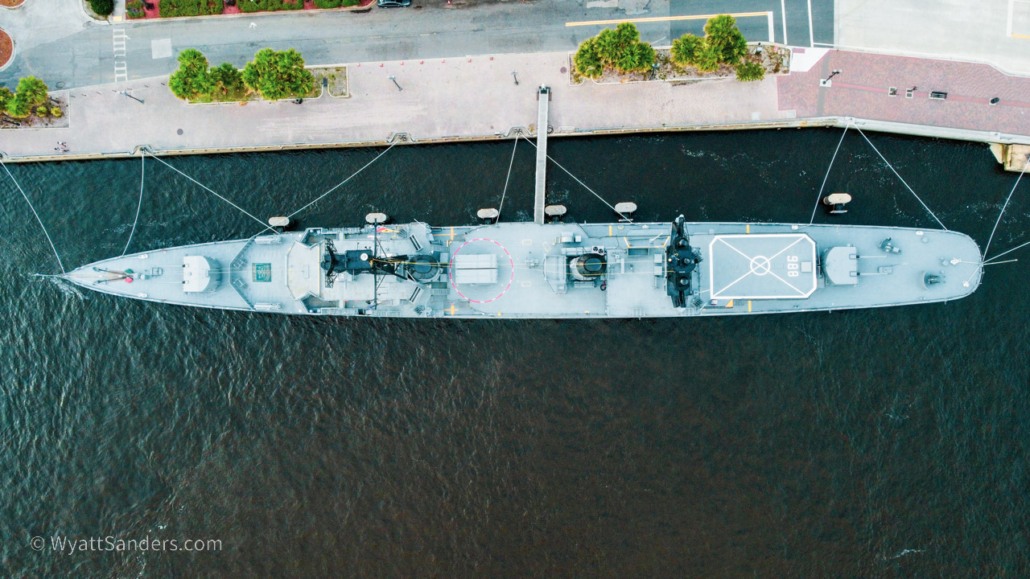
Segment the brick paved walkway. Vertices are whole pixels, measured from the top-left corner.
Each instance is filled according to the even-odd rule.
[[[1008,76],[987,65],[840,51],[830,51],[806,73],[795,73],[778,79],[779,110],[796,110],[797,117],[845,116],[875,120],[1024,135],[1030,135],[1030,78]],[[832,80],[832,87],[819,88],[819,80],[829,76],[833,70],[842,70]],[[928,99],[930,91],[947,92],[946,100]],[[916,87],[912,98],[906,98],[905,90]],[[887,95],[890,87],[898,88],[898,96]],[[997,105],[989,106],[989,100],[996,97],[1001,99]]]

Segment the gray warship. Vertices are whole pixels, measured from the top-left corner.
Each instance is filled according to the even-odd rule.
[[[640,318],[761,314],[882,307],[950,301],[970,295],[980,285],[983,261],[977,242],[959,232],[892,227],[750,223],[694,223],[681,217],[665,223],[634,223],[619,206],[609,206],[622,218],[618,222],[594,224],[546,222],[546,216],[559,219],[565,208],[546,205],[546,173],[549,160],[589,190],[587,186],[547,155],[547,131],[537,131],[534,222],[498,222],[500,210],[482,210],[480,225],[436,227],[419,222],[389,226],[383,214],[370,214],[364,227],[310,228],[296,233],[267,228],[268,233],[246,239],[176,247],[127,255],[90,264],[63,275],[72,283],[107,294],[160,303],[207,308],[300,315],[423,318]],[[549,87],[539,87],[537,127],[548,127]],[[823,200],[839,214],[851,196],[835,193]],[[272,225],[287,226],[288,218],[273,218]]]
[[[309,228],[302,231],[264,234],[247,239],[198,244],[137,253],[88,264],[65,274],[68,281],[102,293],[158,303],[220,309],[302,315],[425,318],[635,318],[740,315],[853,309],[943,302],[966,297],[980,285],[982,270],[980,247],[961,232],[890,227],[794,224],[686,222],[682,216],[666,223],[487,223],[471,226],[435,227],[419,222],[395,225],[380,223],[348,228]]]

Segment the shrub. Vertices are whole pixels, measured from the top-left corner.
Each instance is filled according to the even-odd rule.
[[[6,110],[9,102],[14,98],[14,93],[5,87],[0,87],[0,113]]]
[[[7,113],[11,116],[17,118],[23,118],[28,117],[31,111],[31,104],[24,99],[21,95],[16,94],[7,104]]]
[[[242,73],[244,81],[249,88],[259,92],[264,99],[275,100],[297,96],[304,96],[312,90],[314,85],[314,76],[304,68],[304,61],[300,54],[293,49],[278,51],[267,48],[257,52],[254,60],[246,65]]]
[[[221,14],[224,9],[224,5],[223,0],[164,0],[158,5],[160,17],[193,16],[216,14]]]
[[[223,94],[227,94],[231,91],[239,91],[245,88],[241,72],[234,66],[230,63],[223,63],[218,67],[210,69],[211,80],[216,90],[220,90]]]
[[[99,16],[106,17],[113,13],[114,9],[113,0],[89,0],[91,10]]]
[[[35,111],[36,115],[40,117],[44,117],[48,116],[49,112],[49,109],[45,106],[38,106]]]
[[[63,112],[62,109],[55,105],[51,107],[50,112],[51,116],[55,118],[59,118],[63,116]]]
[[[729,15],[720,15],[708,20],[705,26],[706,42],[710,45],[718,49],[720,62],[731,64],[737,64],[747,51],[746,39],[738,29],[734,18]]]
[[[637,42],[626,50],[616,64],[617,69],[624,72],[649,70],[655,61],[655,51],[649,44],[645,43]]]
[[[681,38],[674,40],[670,51],[672,61],[679,66],[693,66],[696,61],[696,55],[699,50],[704,44],[704,40],[692,34],[685,34]]]
[[[178,57],[179,67],[170,77],[168,86],[176,97],[186,100],[194,100],[200,97],[210,95],[214,87],[208,68],[208,61],[201,52],[195,49],[188,49],[181,52]]]
[[[144,6],[141,0],[129,0],[126,5],[126,11],[128,18],[136,19],[145,17],[145,11]]]
[[[263,11],[296,10],[303,8],[303,0],[238,0],[237,4],[241,11],[245,13]]]
[[[651,45],[639,41],[639,32],[632,23],[621,23],[614,29],[605,29],[595,37],[585,40],[580,46],[573,60],[579,74],[592,78],[600,77],[605,67],[612,67],[622,72],[641,71],[649,69],[655,61],[655,53]]]
[[[712,72],[718,69],[720,64],[720,57],[721,53],[718,47],[707,43],[700,44],[699,48],[695,53],[695,60],[694,65],[700,72]]]
[[[574,57],[573,61],[576,71],[581,75],[590,78],[597,78],[601,76],[603,72],[604,66],[597,53],[596,42],[596,38],[589,38],[581,44]]]
[[[359,5],[361,0],[314,0],[314,4],[316,8],[327,9],[341,7],[347,7]]]
[[[706,35],[704,39],[688,34],[674,41],[671,50],[671,60],[679,66],[694,66],[701,72],[711,72],[717,70],[721,63],[736,65],[747,52],[747,41],[737,28],[735,20],[731,15],[720,15],[707,20],[705,27]]]
[[[759,63],[755,62],[740,62],[736,68],[736,77],[738,81],[748,82],[753,81],[763,80],[765,71],[763,66]]]
[[[45,103],[48,98],[48,87],[43,81],[33,76],[20,78],[16,91],[17,95],[25,99],[25,102],[31,106],[39,105]]]

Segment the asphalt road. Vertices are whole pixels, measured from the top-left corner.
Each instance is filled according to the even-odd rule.
[[[702,0],[671,0],[670,16],[732,13],[730,14],[764,13],[756,16],[737,17],[739,28],[750,41],[771,41],[798,46],[811,46],[812,42],[833,44],[834,31],[834,0]],[[676,38],[686,33],[703,35],[704,20],[674,21],[669,37]],[[809,26],[809,14],[811,14],[811,26]]]
[[[15,61],[0,74],[0,84],[13,85],[19,77],[32,74],[43,78],[53,88],[73,88],[166,75],[177,67],[173,56],[185,48],[197,48],[206,54],[213,65],[226,61],[242,67],[259,48],[297,48],[311,65],[425,58],[451,58],[471,55],[570,50],[606,26],[602,24],[566,26],[576,22],[744,12],[772,12],[775,41],[783,42],[783,6],[786,5],[787,39],[794,45],[809,46],[808,0],[714,0],[703,2],[684,0],[622,0],[618,2],[554,0],[490,3],[455,7],[434,1],[420,9],[375,9],[368,13],[283,13],[269,15],[119,23],[114,25],[88,23],[75,33],[50,40],[43,29],[36,34],[29,25],[24,33],[38,35],[20,45]],[[702,33],[704,19],[638,23],[643,39],[662,46],[685,32]],[[833,42],[833,0],[811,0],[815,42]],[[768,41],[770,20],[763,15],[738,18],[742,30],[749,40]]]

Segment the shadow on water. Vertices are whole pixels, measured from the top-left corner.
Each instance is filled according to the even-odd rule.
[[[660,577],[1018,577],[1028,572],[1028,317],[1027,261],[988,268],[984,286],[970,298],[949,304],[840,313],[702,320],[475,322],[312,319],[167,307],[66,290],[30,274],[57,268],[46,244],[16,192],[5,184],[0,225],[1,368],[0,478],[0,567],[11,577],[71,576]],[[611,202],[635,201],[642,219],[805,221],[840,132],[810,130],[551,140],[551,155]],[[301,226],[357,224],[371,210],[442,225],[474,222],[476,209],[498,205],[512,143],[396,148],[355,180],[299,217]],[[70,267],[122,252],[140,193],[138,160],[13,166]],[[882,152],[946,224],[984,243],[1016,175],[1003,173],[983,145],[870,134]],[[262,219],[292,211],[339,182],[379,152],[361,149],[167,159]],[[132,246],[135,250],[248,236],[260,226],[150,159],[145,200]],[[826,187],[856,198],[839,222],[932,227],[933,221],[857,135],[847,135]],[[55,534],[78,538],[221,539],[222,548],[211,552],[123,551],[59,555],[48,544]],[[550,200],[565,204],[576,221],[610,221],[609,211],[560,171],[550,171]],[[520,145],[504,209],[507,220],[532,218],[533,147]],[[1030,238],[1030,196],[1018,190],[993,246],[999,251]],[[48,537],[42,553],[30,548],[31,536]]]

